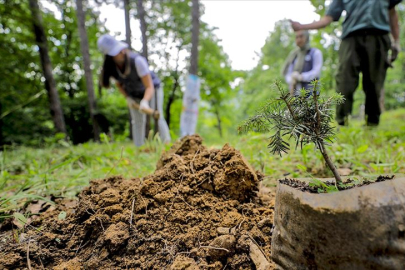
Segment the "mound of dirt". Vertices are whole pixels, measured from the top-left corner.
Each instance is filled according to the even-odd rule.
[[[80,193],[77,205],[67,210],[66,219],[58,220],[58,214],[46,215],[46,219],[32,223],[33,227],[41,225],[40,230],[32,229],[23,234],[5,237],[0,244],[0,269],[32,268],[63,269],[104,269],[109,268],[132,269],[272,269],[270,262],[270,249],[274,199],[269,192],[258,192],[258,185],[262,176],[251,168],[239,152],[228,145],[220,149],[206,149],[202,144],[202,139],[198,136],[189,136],[176,144],[159,159],[155,173],[142,179],[125,179],[117,177],[94,181]]]

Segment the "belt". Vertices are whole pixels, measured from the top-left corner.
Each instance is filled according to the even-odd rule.
[[[356,36],[362,36],[373,35],[375,36],[380,35],[384,35],[389,33],[388,31],[374,28],[371,28],[367,29],[362,29],[356,30],[348,34],[347,37]]]

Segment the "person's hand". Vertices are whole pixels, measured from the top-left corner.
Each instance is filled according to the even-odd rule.
[[[300,23],[292,20],[290,20],[291,25],[294,31],[298,31],[301,30],[302,26]]]
[[[131,98],[132,97],[127,96],[126,99],[128,107],[132,108],[136,108],[137,104],[136,101]]]
[[[291,76],[294,82],[301,82],[303,78],[302,77],[302,76],[299,72],[295,71],[294,71]]]
[[[143,99],[142,99],[140,103],[140,105],[139,109],[141,112],[145,110],[151,109],[149,105],[149,102],[147,100]]]
[[[392,42],[391,48],[390,63],[394,62],[397,58],[399,53],[401,50],[400,44],[399,40]]]

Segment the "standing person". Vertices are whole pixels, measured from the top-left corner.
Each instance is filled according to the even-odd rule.
[[[102,86],[109,87],[110,83],[110,77],[116,80],[116,84],[120,92],[125,96],[131,115],[133,140],[136,146],[143,145],[145,138],[145,133],[146,115],[141,111],[145,109],[150,109],[149,102],[154,110],[158,110],[160,114],[158,122],[159,135],[163,142],[168,142],[171,140],[168,126],[163,116],[163,91],[160,85],[160,81],[154,73],[150,71],[146,59],[142,56],[128,49],[128,44],[118,41],[112,36],[105,34],[98,39],[98,46],[101,52],[105,54],[105,58],[101,76]],[[139,103],[139,111],[133,107]]]
[[[344,104],[337,106],[336,119],[339,125],[343,125],[347,124],[347,119],[352,110],[353,100],[353,96],[359,82],[359,73],[361,72],[363,76],[362,83],[366,98],[365,103],[365,112],[367,125],[374,126],[379,124],[381,111],[380,102],[387,69],[397,57],[400,50],[398,16],[394,7],[403,0],[333,0],[325,16],[318,21],[308,24],[301,24],[291,20],[292,27],[295,31],[313,29],[318,29],[326,27],[333,21],[338,21],[341,16],[343,11],[346,11],[346,17],[343,23],[342,40],[339,51],[339,66],[336,77],[337,92],[342,94],[346,100]],[[391,43],[389,34],[391,31],[393,42]],[[391,55],[388,54],[391,48]]]
[[[322,52],[316,48],[311,48],[310,44],[309,31],[300,30],[296,32],[295,40],[297,48],[290,53],[283,67],[283,75],[287,83],[289,84],[290,94],[296,96],[300,95],[300,90],[303,88],[312,92],[313,86],[311,82],[314,80],[319,80],[320,75],[323,62]]]

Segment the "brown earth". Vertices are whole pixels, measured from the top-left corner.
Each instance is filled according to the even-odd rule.
[[[262,175],[251,168],[239,152],[228,145],[220,149],[206,149],[202,144],[202,139],[198,136],[190,136],[175,144],[168,152],[164,153],[158,163],[155,173],[142,179],[126,179],[115,177],[94,181],[79,194],[77,203],[58,203],[56,207],[42,214],[39,219],[33,221],[22,230],[10,230],[10,224],[0,229],[0,269],[171,269],[273,269],[270,259],[270,248],[274,203],[274,196],[269,192],[258,189]],[[65,219],[58,216],[62,209],[68,214]]]

